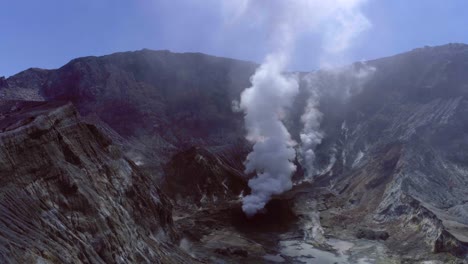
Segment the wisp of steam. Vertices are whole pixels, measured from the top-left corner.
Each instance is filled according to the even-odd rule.
[[[359,93],[364,85],[372,76],[376,70],[376,68],[367,64],[366,62],[355,63],[355,64],[342,67],[329,68],[315,72],[311,72],[304,77],[308,94],[307,103],[300,121],[303,123],[303,128],[300,134],[301,143],[299,147],[299,161],[306,171],[305,180],[311,180],[313,176],[322,172],[322,170],[318,170],[314,165],[315,157],[315,149],[322,141],[325,136],[324,132],[320,128],[323,115],[318,109],[321,96],[332,96],[340,100],[344,101],[348,100],[351,96]]]
[[[226,1],[226,8],[233,8],[231,13],[238,19],[248,14],[254,17],[262,17],[263,26],[271,30],[270,35],[274,48],[251,78],[251,87],[247,88],[241,95],[240,108],[245,114],[245,123],[247,131],[247,138],[253,145],[253,149],[245,161],[246,173],[257,173],[249,182],[249,186],[252,190],[250,195],[244,197],[242,208],[246,215],[251,216],[263,208],[273,195],[280,194],[292,188],[291,178],[296,169],[293,161],[296,157],[295,144],[283,122],[285,108],[291,105],[299,89],[297,76],[290,74],[284,74],[297,37],[304,32],[314,32],[323,37],[323,49],[319,51],[313,51],[323,65],[330,63],[331,55],[337,54],[348,47],[350,42],[357,34],[370,24],[358,9],[365,0],[274,0],[268,1],[242,0],[242,5],[235,7],[236,1]],[[314,148],[321,141],[323,134],[319,132],[321,113],[317,110],[318,98],[311,98],[302,117],[304,128],[301,134],[301,141],[300,153],[304,156],[302,160],[307,164],[312,164],[315,155]]]

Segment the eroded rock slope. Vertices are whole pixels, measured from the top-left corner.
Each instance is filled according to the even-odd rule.
[[[171,205],[168,199],[148,177],[142,173],[134,163],[123,155],[119,148],[93,125],[82,122],[75,108],[70,103],[1,101],[0,109],[0,262],[5,263],[193,263],[191,257],[172,245],[179,238],[173,227]]]

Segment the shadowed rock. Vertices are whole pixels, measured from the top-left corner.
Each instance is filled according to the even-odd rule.
[[[389,238],[389,234],[385,231],[377,231],[369,229],[359,229],[356,234],[356,237],[359,239],[379,240],[386,240]]]

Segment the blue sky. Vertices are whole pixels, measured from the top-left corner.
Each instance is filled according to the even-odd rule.
[[[257,27],[246,27],[244,23],[227,24],[219,6],[220,0],[42,0],[0,0],[0,75],[9,76],[30,67],[57,68],[76,57],[92,55],[103,55],[120,51],[138,50],[143,48],[158,49],[167,49],[177,52],[195,51],[215,55],[261,62],[269,50],[268,33]],[[347,62],[382,57],[402,52],[426,45],[439,45],[451,42],[459,42],[468,43],[468,0],[368,0],[361,10],[372,24],[371,28],[360,35],[348,50],[346,58]],[[317,55],[318,43],[316,35],[310,34],[301,37],[298,42],[289,68],[293,70],[312,70],[318,67]]]

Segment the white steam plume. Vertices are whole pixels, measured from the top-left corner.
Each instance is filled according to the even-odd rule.
[[[249,216],[253,215],[259,210],[263,208],[273,195],[281,193],[292,188],[291,175],[297,168],[292,162],[295,157],[294,143],[282,121],[284,108],[290,105],[298,91],[298,84],[296,78],[285,76],[281,73],[285,66],[286,54],[276,53],[268,56],[265,61],[251,78],[252,86],[244,91],[241,96],[241,107],[245,112],[245,122],[248,132],[247,139],[254,144],[253,149],[245,161],[246,173],[256,172],[257,176],[248,182],[253,193],[243,198],[243,211]]]
[[[253,192],[243,199],[243,211],[250,216],[255,214],[264,207],[273,195],[289,190],[292,186],[291,177],[296,168],[292,161],[295,159],[295,144],[283,123],[284,111],[292,102],[298,91],[298,81],[296,76],[282,74],[286,67],[298,35],[306,31],[321,34],[323,41],[323,51],[316,52],[322,62],[328,59],[328,55],[345,50],[356,33],[369,24],[357,9],[365,0],[272,0],[268,1],[250,0],[242,0],[240,6],[236,7],[234,0],[226,0],[224,5],[231,17],[227,19],[231,25],[236,20],[246,17],[246,20],[269,30],[271,42],[275,48],[269,55],[251,78],[252,86],[248,88],[242,93],[239,108],[245,112],[245,123],[247,131],[247,139],[253,143],[253,150],[248,156],[245,162],[247,173],[256,172],[257,176],[249,181],[249,186]],[[314,156],[313,150],[324,135],[317,132],[320,126],[321,113],[317,110],[318,99],[311,98],[303,118],[304,128],[301,138],[303,145],[301,149],[307,164]]]
[[[271,18],[275,22],[273,40],[277,50],[268,55],[263,63],[251,78],[252,86],[244,90],[241,95],[240,107],[245,113],[245,124],[248,132],[247,139],[253,143],[253,149],[245,161],[246,173],[256,172],[257,176],[248,181],[251,189],[251,194],[243,198],[243,204],[242,208],[246,215],[251,216],[261,210],[270,199],[272,195],[283,193],[292,187],[291,177],[297,168],[292,162],[295,158],[295,144],[282,121],[284,117],[284,109],[290,106],[299,89],[299,85],[296,76],[287,76],[282,73],[287,65],[289,57],[297,32],[289,17],[290,13],[283,11],[286,6],[283,2],[278,2],[279,6],[269,10]]]
[[[316,155],[314,151],[317,145],[321,144],[324,134],[321,130],[320,126],[323,114],[318,110],[319,102],[319,89],[315,84],[316,82],[312,79],[316,76],[313,75],[306,79],[309,90],[309,97],[303,114],[301,117],[301,121],[303,124],[303,128],[300,134],[301,145],[300,146],[300,161],[306,172],[306,176],[310,177],[315,174],[314,163]]]

